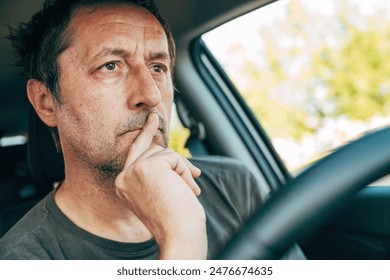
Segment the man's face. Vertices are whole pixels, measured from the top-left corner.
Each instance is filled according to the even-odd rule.
[[[71,44],[59,57],[60,79],[59,85],[62,103],[58,108],[58,129],[65,158],[77,158],[97,170],[112,174],[118,174],[122,169],[129,150],[150,112],[155,111],[160,117],[160,128],[153,141],[162,146],[168,146],[168,129],[173,99],[173,88],[170,70],[170,61],[166,36],[158,20],[149,12],[139,7],[124,5],[115,6],[104,6],[99,8],[83,7],[76,11],[68,28]]]

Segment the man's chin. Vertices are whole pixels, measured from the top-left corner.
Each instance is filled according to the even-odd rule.
[[[121,147],[120,149],[121,151],[118,150],[119,146],[118,146],[113,150],[116,150],[112,153],[118,155],[111,158],[112,159],[95,167],[101,172],[110,176],[115,176],[115,178],[119,173],[123,171],[125,162],[128,155],[128,151],[131,150],[131,146]],[[162,132],[160,131],[153,137],[151,146],[157,145],[167,149],[168,146],[169,138]],[[133,143],[130,145],[133,145],[134,141]]]
[[[101,179],[108,180],[115,180],[118,175],[122,172],[123,168],[123,163],[122,165],[110,164],[104,164],[106,165],[101,165],[96,168],[97,169],[98,169]]]

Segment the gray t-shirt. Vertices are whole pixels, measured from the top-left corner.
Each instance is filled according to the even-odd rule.
[[[78,227],[62,213],[56,204],[54,198],[55,190],[48,195],[32,209],[0,240],[0,259],[102,259],[106,260],[113,259],[158,259],[159,249],[154,239],[139,243],[127,243],[110,240],[92,234]],[[205,210],[207,220],[208,258],[213,259],[229,239],[242,225],[248,217],[264,199],[260,187],[255,178],[245,166],[235,160],[219,157],[207,157],[207,159],[192,159],[191,161],[202,170],[202,175],[196,180],[202,191],[199,199]],[[297,256],[293,254],[291,258],[300,258],[299,251]]]

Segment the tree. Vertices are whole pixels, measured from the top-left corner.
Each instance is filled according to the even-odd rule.
[[[352,119],[366,121],[377,114],[384,115],[389,113],[390,91],[390,79],[389,79],[390,67],[390,25],[384,23],[380,26],[373,24],[363,30],[345,21],[347,38],[342,46],[337,50],[327,47],[320,49],[313,59],[313,75],[320,78],[319,82],[327,88],[327,100],[334,105],[333,115],[345,115]]]
[[[252,44],[259,43],[263,46],[260,59],[253,61],[253,56],[246,57],[240,68],[235,65],[228,70],[256,115],[263,124],[272,137],[291,137],[298,140],[308,133],[311,134],[322,127],[324,122],[330,117],[344,116],[351,120],[367,121],[375,115],[387,115],[390,110],[390,76],[390,32],[390,21],[385,11],[378,11],[368,16],[351,1],[333,1],[336,14],[323,14],[309,8],[307,1],[290,1],[286,8],[284,16],[277,18],[270,24],[259,27],[259,38],[252,40]],[[245,52],[245,44],[233,49],[229,56],[234,57],[236,49],[240,49],[240,55]],[[253,78],[248,82],[248,76]]]

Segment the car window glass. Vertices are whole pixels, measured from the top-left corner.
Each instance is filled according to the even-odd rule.
[[[270,4],[225,24],[203,35],[202,39],[224,69],[246,101],[271,139],[273,144],[287,167],[292,174],[297,174],[309,164],[333,151],[338,147],[372,130],[390,124],[390,59],[390,2],[378,0],[365,1],[361,0],[329,0],[320,2],[309,0],[282,0]]]

